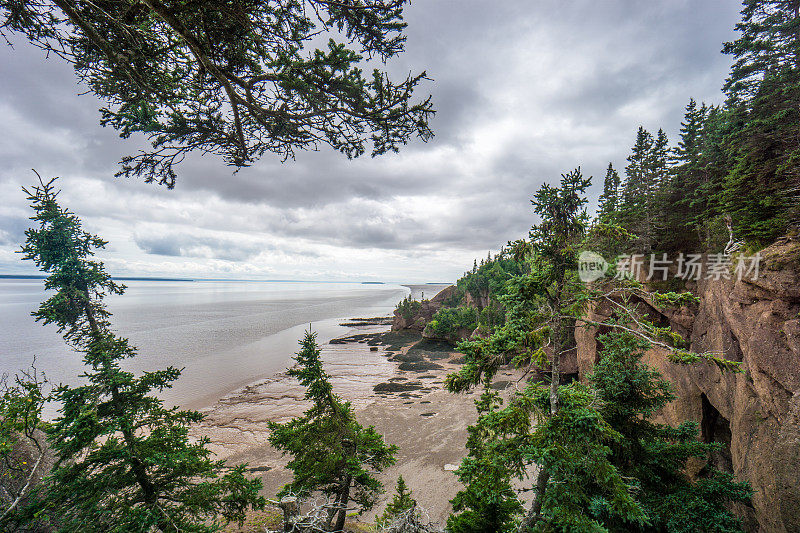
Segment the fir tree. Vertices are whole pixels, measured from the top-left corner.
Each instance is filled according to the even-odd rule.
[[[58,205],[52,180],[27,190],[39,227],[27,230],[22,253],[48,275],[44,288],[54,292],[32,315],[45,324],[55,323],[67,342],[84,356],[86,385],[71,387],[63,385],[54,390],[53,398],[61,404],[58,418],[47,426],[47,437],[56,456],[56,463],[30,512],[34,517],[44,512],[58,516],[58,530],[68,532],[218,531],[221,521],[243,520],[246,509],[262,507],[265,501],[257,495],[262,483],[244,478],[244,465],[229,469],[221,462],[212,460],[207,438],[189,439],[188,427],[203,420],[201,413],[164,407],[162,401],[151,393],[166,389],[181,373],[173,367],[136,376],[121,369],[120,362],[137,354],[126,339],[113,334],[103,299],[106,294],[122,294],[125,287],[114,283],[101,262],[91,259],[95,250],[105,247],[105,241],[84,231],[77,216]]]
[[[342,531],[350,502],[357,504],[363,512],[372,508],[383,487],[373,474],[393,465],[397,446],[385,444],[383,438],[372,426],[365,428],[358,423],[348,402],[344,402],[333,393],[329,378],[323,368],[315,333],[308,331],[301,342],[301,349],[295,356],[297,365],[288,371],[289,375],[298,379],[306,389],[305,398],[313,404],[303,415],[284,424],[270,423],[270,443],[285,454],[292,455],[288,467],[293,473],[293,481],[284,487],[279,496],[290,494],[306,497],[318,491],[331,500],[326,527],[331,531]]]
[[[402,53],[405,43],[403,13],[405,0],[288,0],[277,2],[234,0],[205,0],[201,2],[165,2],[161,0],[74,1],[58,0],[35,1],[0,0],[0,34],[18,32],[38,47],[72,65],[79,79],[105,104],[100,111],[102,125],[115,127],[123,138],[142,133],[152,143],[152,150],[123,158],[119,175],[138,176],[174,187],[176,176],[174,168],[192,150],[219,155],[228,165],[246,167],[267,152],[286,160],[298,149],[314,149],[325,143],[352,159],[370,151],[374,155],[395,151],[416,135],[426,141],[433,135],[427,124],[433,112],[429,97],[414,101],[414,91],[426,78],[425,72],[393,82],[387,72],[375,69],[364,75],[362,66],[373,57],[385,61]],[[330,40],[319,39],[319,34],[329,34]]]
[[[609,163],[604,180],[603,192],[600,197],[599,202],[598,221],[603,222],[612,222],[616,219],[619,206],[620,185],[621,181],[619,174],[613,167],[612,163]]]
[[[490,531],[499,533],[513,531],[515,518],[522,510],[522,505],[511,485],[511,479],[523,476],[525,462],[521,454],[523,442],[530,430],[530,418],[526,416],[515,416],[515,412],[500,410],[502,402],[496,390],[486,387],[480,398],[475,402],[478,414],[477,422],[468,428],[467,455],[456,472],[457,477],[464,487],[451,502],[454,514],[447,519],[447,530],[453,533],[478,533]]]
[[[622,438],[611,444],[612,462],[624,476],[637,480],[637,500],[641,502],[647,515],[647,521],[644,526],[622,522],[607,517],[599,510],[604,525],[611,531],[661,531],[669,533],[696,531],[729,533],[741,531],[741,525],[726,507],[733,502],[748,502],[751,492],[747,483],[736,483],[730,476],[707,465],[694,480],[685,471],[686,462],[691,458],[706,460],[718,445],[698,441],[698,428],[695,422],[685,422],[676,428],[653,422],[652,418],[675,398],[672,385],[655,370],[640,361],[650,343],[627,332],[616,331],[598,337],[602,349],[599,360],[589,378],[602,401],[601,414],[614,430],[618,431]]]
[[[395,493],[391,501],[388,503],[384,512],[378,520],[378,524],[390,524],[393,519],[415,507],[417,502],[412,497],[412,491],[408,489],[402,475],[397,478]]]

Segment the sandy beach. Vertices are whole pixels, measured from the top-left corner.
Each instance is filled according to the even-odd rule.
[[[374,510],[363,517],[367,521],[382,510],[391,495],[397,475],[402,475],[416,498],[428,511],[432,519],[443,523],[450,511],[449,501],[461,487],[452,471],[460,464],[465,453],[466,429],[476,418],[474,402],[477,393],[454,395],[443,389],[444,376],[458,368],[461,355],[444,343],[422,339],[418,332],[389,332],[389,326],[360,326],[354,328],[345,336],[321,346],[322,357],[336,393],[353,404],[359,421],[365,425],[373,425],[388,441],[399,447],[396,464],[379,477],[388,491]],[[307,406],[303,399],[304,389],[293,379],[283,373],[236,390],[203,411],[207,418],[195,431],[196,436],[205,435],[211,438],[213,451],[233,464],[247,463],[252,474],[260,477],[264,484],[264,495],[271,498],[292,476],[284,467],[288,461],[268,444],[267,421],[284,421],[303,412]],[[510,380],[513,374],[505,372]]]

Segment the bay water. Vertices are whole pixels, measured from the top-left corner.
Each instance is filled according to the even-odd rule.
[[[123,363],[123,368],[137,373],[172,366],[185,369],[172,388],[161,393],[167,404],[195,408],[211,404],[225,393],[283,370],[292,364],[291,358],[298,348],[298,341],[309,327],[317,333],[320,344],[348,332],[350,328],[338,325],[349,318],[388,316],[398,301],[409,294],[409,288],[400,285],[380,284],[257,281],[165,281],[135,280],[122,282],[128,287],[124,295],[106,298],[114,331],[130,340],[138,349],[138,356]],[[0,279],[0,374],[11,375],[30,366],[35,357],[37,370],[46,374],[50,384],[79,384],[84,370],[81,356],[66,345],[54,325],[44,326],[29,316],[47,296],[41,279]]]

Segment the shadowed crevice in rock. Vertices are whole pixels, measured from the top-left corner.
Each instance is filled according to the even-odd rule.
[[[721,415],[721,414],[710,402],[705,394],[701,393],[702,411],[701,432],[702,440],[707,443],[717,443],[721,445],[720,449],[712,454],[711,463],[722,472],[733,473],[733,467],[731,455],[731,445],[732,437],[730,425],[730,421]]]

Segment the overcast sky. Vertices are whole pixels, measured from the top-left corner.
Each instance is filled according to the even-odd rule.
[[[414,142],[399,154],[350,161],[329,149],[299,154],[294,162],[283,163],[269,156],[236,174],[213,157],[193,157],[180,167],[176,190],[113,177],[118,159],[142,146],[142,140],[120,140],[113,129],[98,126],[98,101],[77,84],[71,67],[21,41],[0,50],[0,273],[36,273],[13,252],[18,249],[30,214],[20,187],[35,180],[31,167],[45,176],[61,176],[62,201],[83,219],[87,228],[111,241],[102,257],[113,275],[214,277],[317,280],[453,281],[478,257],[524,235],[534,221],[529,201],[538,186],[579,165],[594,178],[591,199],[595,202],[608,161],[622,169],[639,124],[653,132],[662,127],[674,143],[688,98],[718,104],[731,59],[719,53],[723,42],[732,38],[741,3],[733,0],[649,1],[416,0],[406,11],[408,50],[387,67],[393,73],[426,70],[434,80],[421,89],[432,96],[438,113],[432,124],[436,137],[428,143]]]

